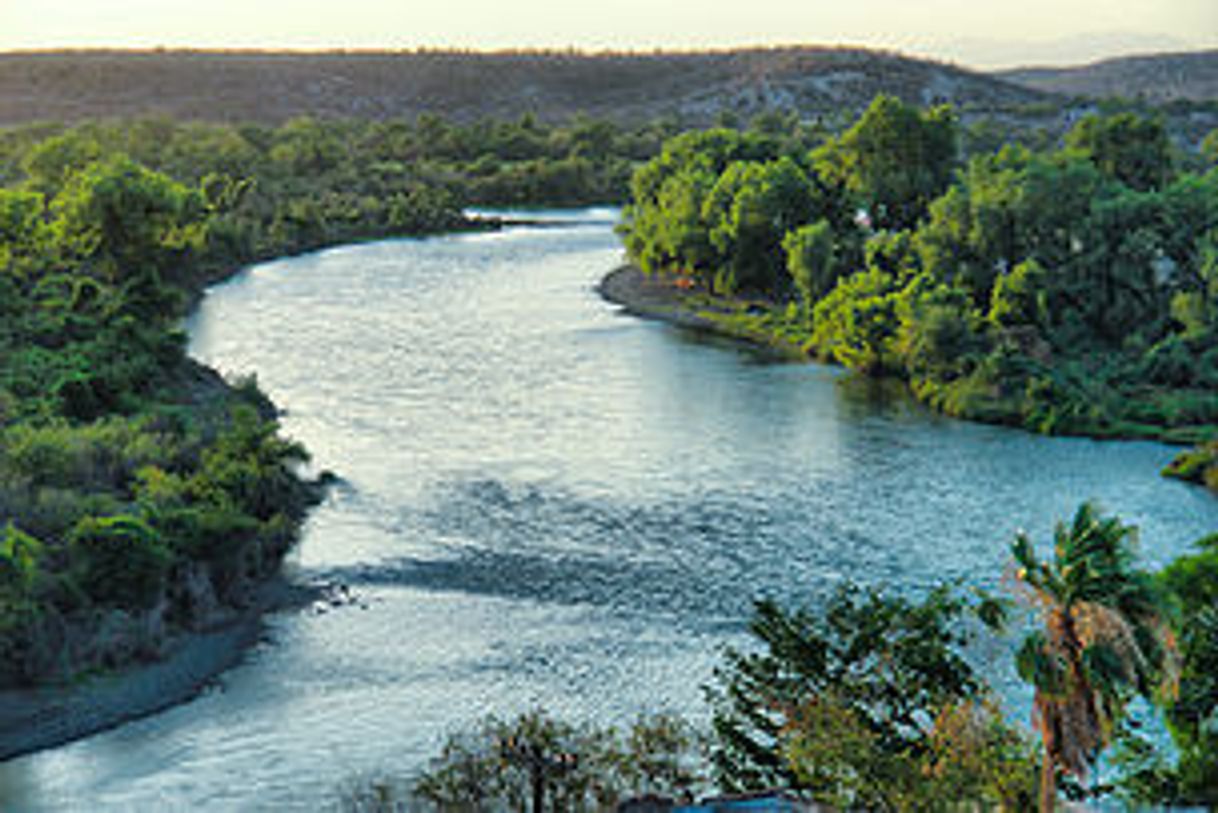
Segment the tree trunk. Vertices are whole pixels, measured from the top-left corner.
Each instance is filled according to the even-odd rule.
[[[544,813],[544,802],[545,780],[544,770],[540,764],[534,764],[531,766],[532,792],[532,809],[533,813]]]
[[[1042,771],[1040,785],[1040,813],[1053,813],[1056,801],[1056,783],[1055,764],[1046,747],[1042,760]]]

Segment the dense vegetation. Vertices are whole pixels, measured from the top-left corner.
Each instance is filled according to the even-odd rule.
[[[711,730],[701,733],[671,716],[639,719],[627,732],[567,724],[534,711],[507,722],[493,718],[450,738],[429,768],[410,780],[369,779],[346,788],[340,808],[364,812],[416,809],[601,810],[629,796],[689,799],[695,794],[775,791],[836,809],[898,811],[955,809],[1054,810],[1061,794],[1073,801],[1116,798],[1127,804],[1218,805],[1218,741],[1213,726],[1218,706],[1218,537],[1200,541],[1198,554],[1182,557],[1159,575],[1139,569],[1136,559],[1136,530],[1086,503],[1054,532],[1051,556],[1042,558],[1034,541],[1018,533],[1011,547],[1011,596],[997,596],[940,586],[920,596],[898,596],[845,584],[816,607],[790,609],[762,600],[750,625],[752,645],[727,651],[706,692],[712,710]],[[1013,651],[995,638],[1014,632],[1024,637],[1013,658],[1019,674],[1034,690],[1033,734],[1004,715],[984,677],[985,653]],[[1175,748],[1141,733],[1130,712],[1138,699],[1167,720]]]
[[[948,414],[1021,426],[1040,432],[1202,441],[1218,433],[1218,169],[1177,173],[1175,155],[1159,122],[1126,113],[1081,119],[1058,150],[1034,151],[1015,143],[959,159],[957,124],[949,108],[920,111],[889,97],[879,97],[853,127],[810,148],[798,139],[722,130],[682,134],[635,174],[623,234],[632,259],[647,273],[676,276],[693,306],[729,331],[765,338],[868,374],[901,376],[920,400]],[[1179,472],[1195,479],[1214,478],[1211,453],[1198,452]]]
[[[27,177],[17,186],[0,189],[0,312],[0,686],[55,680],[159,653],[171,630],[206,626],[249,599],[249,587],[276,568],[313,493],[294,473],[305,452],[277,436],[272,411],[252,385],[231,391],[214,375],[187,362],[177,320],[205,261],[214,223],[204,188],[183,184],[111,151],[72,160],[70,151],[93,146],[75,135],[46,142],[26,155]]]
[[[187,360],[178,321],[203,284],[250,260],[348,240],[465,228],[464,203],[587,203],[620,197],[635,154],[644,155],[656,137],[590,121],[546,129],[527,119],[457,128],[435,118],[379,124],[298,120],[279,128],[180,125],[161,120],[12,130],[0,134],[0,426],[0,687],[62,679],[160,653],[174,632],[216,624],[251,600],[251,588],[275,570],[316,490],[297,476],[306,452],[277,434],[273,408],[251,382],[234,388]]]
[[[0,132],[0,184],[16,184],[46,197],[57,192],[69,175],[107,156],[121,154],[144,166],[196,189],[209,216],[202,261],[219,266],[362,238],[438,231],[462,225],[461,207],[473,205],[579,205],[622,201],[635,163],[653,154],[667,131],[651,127],[627,130],[606,122],[582,119],[560,127],[540,125],[527,115],[513,122],[490,121],[458,126],[431,115],[412,121],[347,121],[296,119],[282,126],[182,124],[160,118],[118,123],[88,123],[66,130],[57,126],[32,126]]]

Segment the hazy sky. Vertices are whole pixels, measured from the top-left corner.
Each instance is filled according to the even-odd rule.
[[[1038,61],[1082,61],[1114,53],[1171,48],[1218,47],[1218,0],[729,0],[428,0],[0,0],[0,50],[70,47],[401,48],[448,46],[483,48],[573,46],[588,49],[650,49],[786,43],[861,44],[939,56],[980,66]]]

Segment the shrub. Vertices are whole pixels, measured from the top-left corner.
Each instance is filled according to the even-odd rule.
[[[172,557],[157,532],[141,519],[130,515],[87,517],[78,522],[68,537],[71,560],[81,586],[92,601],[132,609],[146,608],[154,604],[163,591],[165,577]]]

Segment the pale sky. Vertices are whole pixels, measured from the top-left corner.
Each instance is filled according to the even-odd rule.
[[[1218,47],[1218,0],[730,0],[429,0],[0,0],[0,51],[55,48],[124,47],[274,48],[287,49],[456,47],[486,49],[525,47],[632,50],[786,44],[848,44],[890,48],[986,67],[1035,62],[1081,62],[1119,53]]]

